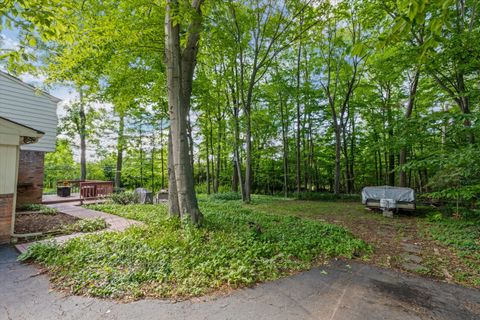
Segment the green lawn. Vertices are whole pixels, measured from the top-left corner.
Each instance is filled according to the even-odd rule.
[[[122,233],[111,232],[74,239],[62,247],[50,244],[33,245],[20,259],[35,261],[47,268],[55,286],[79,294],[86,294],[94,296],[133,299],[147,296],[179,298],[202,295],[215,291],[251,285],[258,282],[276,279],[289,274],[307,269],[332,257],[359,257],[371,251],[370,247],[342,227],[290,215],[262,212],[254,206],[246,207],[237,200],[229,201],[200,197],[200,207],[205,216],[205,223],[200,229],[177,220],[167,218],[167,209],[165,205],[120,205],[108,204],[92,206],[96,209],[145,222],[143,227],[133,227]],[[270,198],[256,197],[257,206],[274,202]]]

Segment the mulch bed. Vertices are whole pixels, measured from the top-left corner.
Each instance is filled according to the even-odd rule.
[[[24,212],[20,213],[17,213],[15,219],[15,233],[20,234],[37,233],[39,232],[52,234],[60,234],[62,227],[75,223],[79,219],[75,217],[62,213],[53,214],[53,215],[39,213],[37,212]]]

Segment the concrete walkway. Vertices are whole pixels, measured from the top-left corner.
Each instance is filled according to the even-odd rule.
[[[107,224],[107,228],[97,232],[114,231],[123,231],[133,225],[140,225],[144,224],[141,222],[102,212],[88,209],[79,206],[80,202],[69,202],[65,203],[53,204],[47,206],[58,209],[60,212],[82,219],[88,219],[101,218],[105,220]],[[66,235],[47,240],[39,240],[42,241],[49,241],[54,240],[59,243],[62,243],[70,239],[87,234],[88,233],[73,233],[75,234]],[[27,243],[19,244],[15,246],[18,251],[22,253],[27,250],[27,248],[35,242],[29,242]]]
[[[128,303],[74,296],[66,296],[50,290],[47,276],[38,274],[39,270],[33,266],[16,262],[17,254],[13,247],[0,247],[0,319],[29,320],[76,319],[94,320],[99,319],[111,320],[134,319],[144,320],[181,319],[245,319],[249,320],[266,319],[366,320],[386,319],[393,320],[432,319],[480,320],[480,291],[444,283],[439,283],[422,277],[413,277],[355,262],[333,261],[330,266],[320,269],[316,269],[277,281],[259,285],[254,288],[238,290],[227,296],[175,303],[159,300],[144,300]]]

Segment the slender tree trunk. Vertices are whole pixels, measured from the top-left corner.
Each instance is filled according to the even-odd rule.
[[[234,159],[233,164],[232,180],[232,184],[231,186],[232,192],[238,192],[238,186],[239,182],[237,169],[236,162]]]
[[[210,194],[211,192],[211,185],[210,180],[211,182],[210,165],[210,157],[209,150],[210,152],[209,144],[209,140],[208,135],[205,140],[206,146],[206,178],[207,190],[207,194]]]
[[[210,170],[211,178],[211,183],[213,188],[213,192],[216,193],[218,192],[215,189],[215,181],[216,177],[214,176],[215,168],[215,155],[214,151],[213,134],[213,127],[212,122],[210,117],[209,123],[210,121],[210,128],[209,133],[210,145],[209,143],[210,148],[209,153],[209,158],[211,155],[211,172]]]
[[[152,141],[151,160],[151,189],[152,193],[155,193],[155,150],[155,136],[156,135],[152,134]]]
[[[124,123],[125,117],[124,112],[119,112],[119,126],[118,128],[117,147],[116,172],[115,173],[115,187],[117,190],[121,188],[121,174],[123,163],[124,140]]]
[[[409,96],[405,113],[405,118],[407,121],[410,119],[415,101],[418,86],[420,71],[417,67],[413,79],[410,85]],[[400,187],[407,187],[406,171],[401,167],[406,164],[407,158],[407,153],[406,146],[402,146],[399,157],[400,175],[400,182],[399,180]]]
[[[219,189],[220,179],[221,156],[221,148],[222,132],[221,119],[217,119],[218,124],[217,141],[217,145],[216,166],[215,181],[214,188],[214,192],[218,194]]]
[[[165,184],[164,165],[164,154],[163,135],[163,118],[162,121],[160,123],[160,153],[161,171],[161,189],[164,190],[165,188]]]
[[[239,117],[239,113],[240,109],[236,103],[237,101],[238,100],[234,101],[234,161],[234,165],[237,171],[238,180],[243,201],[246,201],[245,191],[245,187],[242,176],[242,168],[240,160],[239,150],[240,132]]]
[[[144,188],[144,179],[143,181],[144,176],[143,167],[144,167],[143,158],[143,142],[142,144],[143,137],[142,126],[140,123],[139,132],[139,138],[140,136],[139,142],[138,149],[140,153],[140,187]]]
[[[288,118],[286,124],[284,119],[289,117],[285,115],[286,111],[284,113],[284,104],[281,93],[280,96],[280,106],[281,120],[282,129],[283,151],[283,169],[284,175],[283,187],[284,195],[286,199],[288,196],[288,138],[287,134],[288,130]]]
[[[251,202],[251,195],[252,173],[252,168],[251,153],[252,149],[251,142],[251,125],[250,108],[246,108],[246,138],[245,136],[246,141],[246,159],[245,188],[244,186],[245,194],[245,202],[247,203]]]
[[[301,126],[300,93],[300,71],[301,59],[302,45],[300,41],[297,53],[297,63],[296,86],[296,122],[297,120],[296,127],[296,189],[297,193],[301,193]],[[300,22],[303,23],[303,18]]]
[[[342,146],[341,141],[341,130],[340,126],[335,119],[335,126],[334,130],[335,134],[335,163],[334,184],[334,192],[335,196],[340,194],[340,189],[341,167],[341,150]]]
[[[86,121],[85,106],[83,100],[82,94],[81,93],[80,102],[79,120],[80,150],[80,165],[81,171],[80,180],[86,180],[87,173],[86,164]]]

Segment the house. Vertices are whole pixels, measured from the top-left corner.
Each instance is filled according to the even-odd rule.
[[[13,230],[14,216],[12,215],[14,208],[29,203],[41,203],[43,190],[44,166],[44,156],[46,152],[51,152],[55,150],[57,123],[57,105],[60,100],[0,70],[0,243],[7,241],[4,233],[6,229]]]

